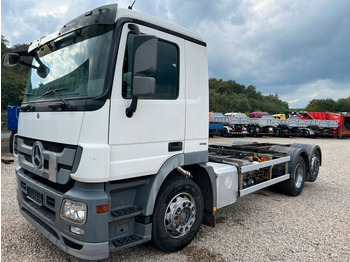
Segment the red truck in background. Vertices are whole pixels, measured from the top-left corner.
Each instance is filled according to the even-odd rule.
[[[269,114],[268,112],[253,112],[249,114],[249,117],[254,118],[261,118],[266,115],[270,115]]]
[[[350,115],[349,115],[342,113],[319,112],[299,112],[300,117],[303,119],[307,119],[326,120],[334,120],[338,121],[338,128],[333,128],[330,130],[331,134],[332,135],[340,137],[350,137]]]

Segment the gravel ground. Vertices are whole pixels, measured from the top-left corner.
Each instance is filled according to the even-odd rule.
[[[350,261],[350,171],[350,139],[330,139],[272,138],[264,137],[262,138],[238,138],[240,140],[251,140],[261,142],[288,143],[307,143],[320,145],[323,153],[323,164],[319,173],[319,177],[315,183],[306,183],[304,190],[299,197],[291,197],[265,190],[260,191],[241,198],[233,205],[218,210],[216,228],[208,227],[203,225],[195,240],[187,247],[179,252],[167,254],[156,249],[147,244],[125,250],[112,254],[107,261],[283,261]],[[1,244],[2,261],[82,261],[65,253],[55,246],[32,227],[19,213],[15,193],[16,184],[14,171],[17,162],[10,164],[1,164]],[[209,143],[221,142],[232,143],[237,138],[212,138]]]

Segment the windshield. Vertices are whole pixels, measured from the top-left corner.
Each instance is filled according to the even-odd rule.
[[[55,99],[86,98],[96,97],[102,93],[104,86],[112,36],[113,25],[93,25],[75,31],[49,42],[38,50],[36,50],[35,59],[33,59],[33,66],[38,68],[43,65],[48,68],[48,74],[42,74],[38,75],[37,69],[31,69],[27,83],[24,102],[28,102]]]

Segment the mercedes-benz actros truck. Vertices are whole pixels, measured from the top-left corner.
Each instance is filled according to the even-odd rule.
[[[115,4],[100,7],[87,12],[67,23],[57,32],[32,42],[27,52],[9,53],[3,56],[3,64],[7,66],[21,65],[31,67],[20,112],[17,137],[18,166],[16,172],[18,184],[17,195],[21,214],[39,231],[53,243],[66,252],[80,258],[93,260],[107,258],[109,253],[150,241],[157,247],[167,252],[180,250],[192,241],[203,224],[214,226],[216,213],[218,209],[236,202],[238,198],[267,187],[277,187],[286,194],[296,196],[302,192],[305,181],[313,182],[317,177],[321,163],[321,149],[317,146],[299,144],[285,145],[249,143],[218,144],[208,145],[208,107],[209,103],[207,53],[206,44],[198,35],[180,27],[128,9],[121,9]],[[23,56],[29,56],[33,59],[31,64],[23,62]]]

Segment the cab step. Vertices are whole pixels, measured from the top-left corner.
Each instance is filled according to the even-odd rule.
[[[150,240],[151,238],[151,236],[141,236],[133,234],[129,234],[131,235],[126,235],[122,237],[117,238],[110,240],[110,247],[109,245],[110,252],[114,252],[127,248],[133,247],[146,242]]]
[[[112,241],[113,244],[116,248],[130,244],[134,242],[137,242],[143,240],[143,238],[139,236],[133,234],[123,237],[119,238]]]
[[[113,219],[113,221],[117,220],[126,219],[124,218],[134,217],[142,213],[143,211],[143,209],[139,207],[135,206],[131,206],[127,207],[116,210],[111,211],[111,215]]]

